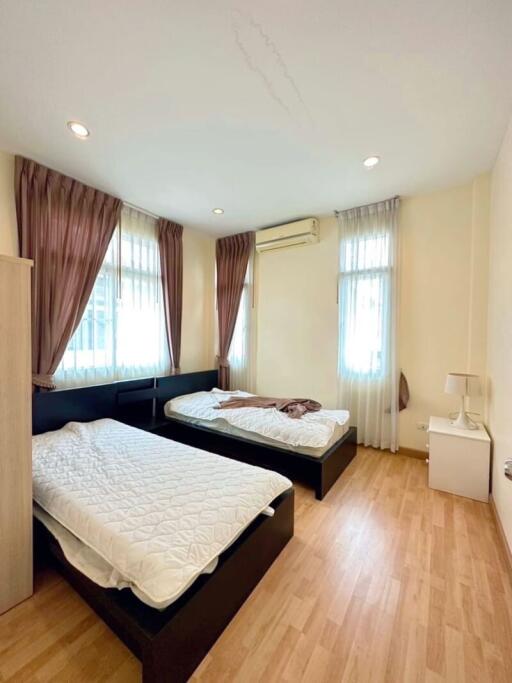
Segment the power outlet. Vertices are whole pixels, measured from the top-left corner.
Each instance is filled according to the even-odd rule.
[[[428,431],[428,424],[424,422],[417,422],[416,424],[416,428],[421,431],[425,431],[424,432]]]

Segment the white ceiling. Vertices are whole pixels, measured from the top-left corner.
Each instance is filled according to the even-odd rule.
[[[220,235],[357,205],[396,194],[408,195],[464,182],[491,167],[512,108],[512,2],[505,0],[268,0],[251,1],[197,0],[3,0],[0,4],[0,149],[26,155],[158,214]],[[70,118],[84,122],[93,131],[89,141],[77,141],[65,127]],[[371,154],[381,155],[381,164],[370,172],[363,167],[362,160]],[[212,207],[224,207],[224,216],[213,216]]]

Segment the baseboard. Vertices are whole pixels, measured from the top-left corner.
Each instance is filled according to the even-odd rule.
[[[369,448],[374,450],[380,453],[385,453],[395,455],[402,455],[424,461],[428,458],[428,452],[410,448],[404,447],[399,447],[398,451],[393,452],[389,449],[381,449],[375,448],[371,446],[366,447],[359,444],[360,447]]]
[[[492,495],[489,495],[489,501],[490,507],[498,532],[503,548],[504,553],[511,580],[512,580],[512,552],[510,548],[498,513]]]
[[[397,454],[418,459],[425,461],[428,457],[428,452],[410,448],[400,446]]]

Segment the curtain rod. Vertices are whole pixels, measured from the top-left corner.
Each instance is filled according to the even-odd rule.
[[[400,199],[400,195],[395,195],[395,196],[382,200],[381,200],[374,202],[369,203],[365,205],[361,205],[356,207],[352,207],[347,209],[338,210],[334,210],[334,214],[336,215],[340,213],[344,213],[346,211],[356,210],[369,207],[381,203],[388,201],[390,201]]]
[[[133,209],[142,213],[157,220],[161,217],[157,215],[138,206],[128,202],[124,201],[123,200],[123,205],[129,208]]]

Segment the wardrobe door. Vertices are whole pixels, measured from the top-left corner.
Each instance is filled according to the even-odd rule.
[[[31,382],[30,291],[31,261],[0,255],[0,614],[31,595],[33,578],[32,545],[32,488],[31,455]]]

